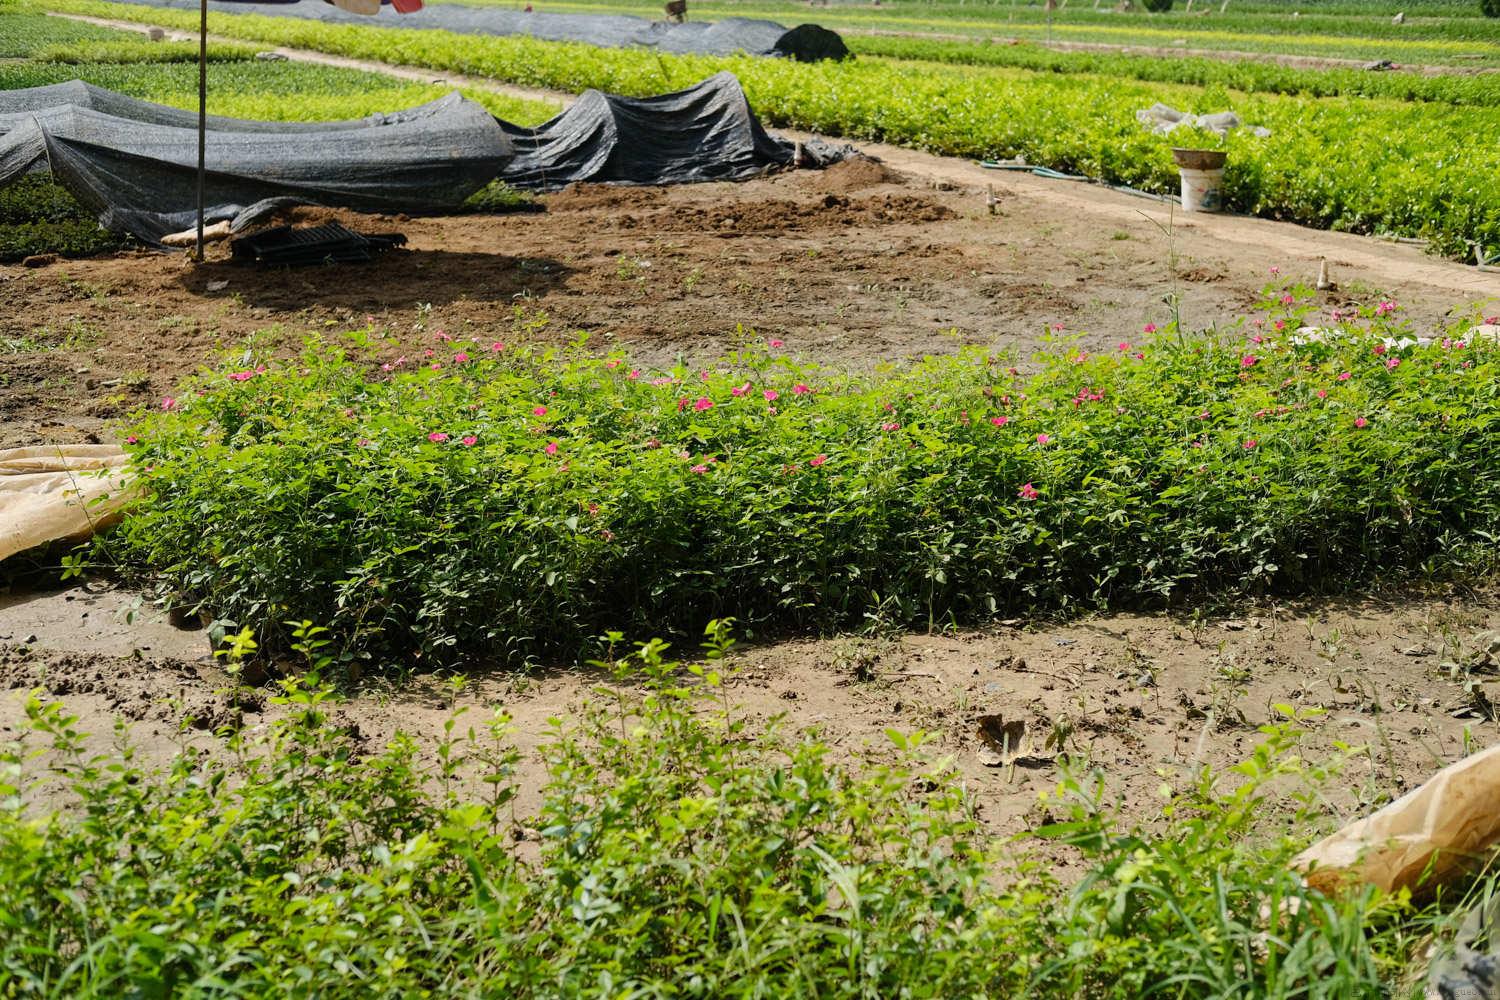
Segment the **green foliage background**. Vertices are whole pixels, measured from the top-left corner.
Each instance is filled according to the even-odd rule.
[[[1500,253],[1500,184],[1485,137],[1500,133],[1500,108],[1404,102],[1379,98],[1235,92],[1087,74],[1045,74],[1010,68],[866,59],[814,65],[751,57],[695,57],[512,38],[466,36],[438,31],[325,24],[297,19],[215,14],[211,29],[229,36],[574,92],[592,87],[639,97],[680,88],[726,68],[738,75],[754,106],[770,123],[849,137],[898,143],[949,155],[1005,158],[1023,155],[1033,164],[1156,192],[1176,192],[1179,183],[1168,138],[1150,135],[1134,116],[1157,101],[1192,111],[1234,110],[1248,123],[1269,127],[1274,136],[1262,141],[1242,129],[1228,139],[1227,206],[1232,210],[1319,227],[1427,238],[1437,253],[1468,259],[1477,241],[1490,257]],[[186,12],[87,0],[49,0],[49,7],[183,27],[197,23]]]

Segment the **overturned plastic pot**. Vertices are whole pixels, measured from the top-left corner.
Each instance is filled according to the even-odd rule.
[[[1224,168],[1227,154],[1221,150],[1172,148],[1172,154],[1181,176],[1181,205],[1184,212],[1217,212],[1222,210]]]

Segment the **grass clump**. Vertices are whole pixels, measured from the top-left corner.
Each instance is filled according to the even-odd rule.
[[[162,769],[138,761],[123,730],[115,752],[95,756],[61,708],[32,698],[20,742],[0,752],[0,989],[6,996],[267,996],[1038,997],[1243,996],[1317,998],[1383,996],[1382,976],[1417,948],[1409,931],[1432,915],[1367,892],[1333,900],[1307,888],[1287,866],[1296,838],[1252,833],[1276,786],[1315,787],[1327,777],[1299,761],[1295,722],[1275,724],[1232,782],[1207,770],[1162,801],[1176,823],[1169,837],[1123,823],[1100,805],[1094,781],[1077,761],[1047,806],[1063,819],[997,851],[985,842],[958,777],[923,754],[921,734],[894,734],[899,760],[854,772],[835,763],[824,744],[739,720],[723,707],[718,659],[729,644],[722,623],[712,625],[708,661],[688,667],[668,661],[659,642],[611,664],[617,683],[540,749],[548,772],[535,814],[517,814],[514,750],[503,713],[465,728],[457,718],[432,753],[400,734],[383,748],[365,750],[330,720],[331,694],[315,682],[285,681],[277,719],[257,737],[232,733],[226,753],[183,752]],[[1070,843],[1083,877],[1064,884],[1036,851],[1051,839]],[[63,809],[30,805],[43,780]],[[304,626],[301,652],[320,657],[318,631]]]
[[[493,180],[463,202],[462,211],[466,212],[495,214],[519,212],[534,212],[543,211],[543,206],[531,194],[516,189],[499,180]]]
[[[149,572],[187,602],[256,632],[267,649],[286,648],[286,619],[322,619],[357,656],[441,665],[490,656],[579,655],[606,629],[683,633],[733,611],[759,627],[930,626],[1016,614],[1169,604],[1210,595],[1337,590],[1389,573],[1434,573],[1488,566],[1500,520],[1500,406],[1494,344],[1385,345],[1402,327],[1382,305],[1322,344],[1175,334],[1174,330],[1096,356],[1059,344],[1038,356],[1034,375],[978,350],[851,376],[794,360],[780,341],[756,344],[708,368],[638,369],[626,359],[436,337],[398,358],[367,328],[342,347],[316,342],[289,364],[247,362],[207,376],[134,426],[130,441],[144,497],[98,551],[116,566]],[[1301,310],[1289,292],[1257,329],[1294,328]]]

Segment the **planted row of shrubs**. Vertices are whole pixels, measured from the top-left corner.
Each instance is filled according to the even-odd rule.
[[[96,756],[59,706],[32,700],[22,745],[0,743],[0,994],[9,997],[842,997],[1109,998],[1233,996],[1311,1000],[1411,995],[1411,971],[1456,917],[1368,891],[1330,899],[1307,887],[1287,863],[1307,836],[1310,814],[1271,808],[1274,787],[1322,787],[1331,773],[1301,760],[1295,717],[1263,727],[1263,742],[1229,780],[1209,770],[1183,777],[1160,801],[1171,833],[1126,823],[1102,806],[1097,778],[1080,759],[1066,762],[1061,786],[1040,805],[1056,820],[1005,846],[988,843],[958,777],[925,755],[920,734],[892,733],[900,760],[851,774],[820,744],[716,712],[714,663],[681,670],[654,643],[617,673],[639,680],[541,747],[548,771],[535,814],[517,811],[517,762],[504,717],[460,719],[436,748],[402,736],[373,753],[330,722],[327,689],[287,682],[281,716],[259,739],[238,731],[223,752],[186,751],[157,771],[127,750]],[[1077,881],[1059,876],[1048,841],[1071,845]],[[318,657],[316,632],[304,630],[304,652]],[[713,654],[726,648],[723,628],[714,627]]]
[[[289,364],[245,359],[165,401],[129,433],[144,498],[98,553],[114,565],[150,574],[218,619],[254,627],[268,649],[284,648],[286,620],[322,621],[358,656],[439,665],[483,657],[576,656],[601,632],[676,634],[732,612],[757,629],[972,623],[998,616],[1178,602],[1250,591],[1302,592],[1350,586],[1387,572],[1430,573],[1489,564],[1500,523],[1500,359],[1492,342],[1387,347],[1381,338],[1403,332],[1390,303],[1343,323],[1341,336],[1297,347],[1287,339],[1303,307],[1278,291],[1263,319],[1232,337],[1156,332],[1096,355],[1055,343],[1029,364],[975,350],[853,376],[796,360],[796,344],[754,342],[709,368],[642,369],[625,358],[431,334],[428,344],[400,352],[369,327],[342,344],[315,342]]]
[[[1500,105],[1500,82],[1493,74],[1461,74],[1375,73],[1361,69],[1305,69],[1268,61],[1234,61],[1204,57],[1149,57],[1105,51],[1061,51],[1036,45],[995,44],[986,40],[963,41],[895,35],[855,35],[845,39],[855,54],[912,60],[1009,67],[1065,74],[1089,73],[1154,82],[1173,83],[1220,89],[1207,91],[1200,106],[1203,111],[1219,111],[1230,101],[1228,92],[1293,94],[1308,97],[1362,97],[1490,107]]]
[[[0,188],[0,263],[17,262],[35,254],[56,253],[71,257],[87,256],[120,248],[126,244],[126,237],[102,229],[94,216],[78,203],[68,191],[44,175],[32,175]]]

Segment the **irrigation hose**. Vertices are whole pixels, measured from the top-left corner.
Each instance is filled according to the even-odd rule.
[[[986,169],[1009,171],[1024,171],[1047,179],[1075,181],[1089,183],[1132,195],[1162,202],[1169,202],[1177,200],[1174,196],[1153,193],[1127,186],[1111,184],[1084,176],[1068,174],[1049,168],[1025,164],[1006,163],[992,160],[979,161],[979,166]]]

